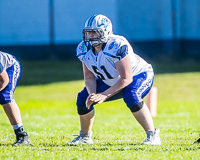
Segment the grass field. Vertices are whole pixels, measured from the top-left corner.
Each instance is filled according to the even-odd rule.
[[[26,146],[14,147],[11,145],[15,140],[15,135],[3,110],[0,110],[0,159],[28,159],[32,160],[39,159],[57,159],[84,160],[111,160],[116,159],[120,160],[147,159],[157,160],[162,159],[184,159],[182,160],[200,159],[200,145],[192,143],[199,137],[200,131],[200,87],[199,83],[200,77],[200,65],[184,63],[180,64],[154,64],[155,72],[155,81],[154,86],[158,87],[158,112],[156,117],[154,117],[155,126],[161,129],[162,146],[147,146],[141,144],[145,138],[145,134],[143,130],[133,117],[129,110],[124,104],[122,100],[104,103],[100,105],[96,105],[96,118],[93,130],[94,145],[68,146],[67,142],[71,141],[79,132],[79,118],[76,111],[76,95],[84,86],[82,71],[80,62],[76,61],[37,62],[31,61],[29,62],[22,62],[22,76],[18,87],[15,93],[15,98],[20,107],[24,125],[26,130],[29,134],[33,146]]]

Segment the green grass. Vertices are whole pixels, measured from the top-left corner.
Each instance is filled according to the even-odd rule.
[[[166,74],[156,74],[154,86],[158,87],[158,112],[156,117],[154,117],[155,126],[161,129],[162,146],[146,146],[141,144],[145,137],[145,133],[141,127],[136,121],[122,100],[104,103],[96,106],[96,118],[93,129],[94,145],[68,146],[66,143],[72,140],[79,131],[79,119],[76,109],[76,97],[78,92],[84,87],[84,83],[82,79],[82,72],[80,62],[22,62],[22,78],[15,93],[15,98],[20,107],[24,125],[26,130],[29,134],[33,146],[26,146],[14,147],[11,145],[15,140],[15,136],[13,131],[5,114],[1,108],[0,113],[0,159],[46,159],[92,160],[95,159],[101,160],[126,159],[153,159],[151,160],[160,159],[199,159],[200,151],[200,145],[192,144],[199,136],[200,132],[200,98],[199,100],[200,90],[199,82],[200,76],[200,72],[184,72],[183,67],[188,68],[186,63],[179,66],[169,65],[171,71],[167,68]],[[155,66],[157,73],[161,73],[166,64]],[[168,73],[173,71],[174,66],[177,73]]]

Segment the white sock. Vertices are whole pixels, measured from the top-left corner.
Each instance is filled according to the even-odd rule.
[[[23,127],[23,123],[20,123],[16,125],[12,125],[13,129],[15,130],[21,127],[22,125]]]

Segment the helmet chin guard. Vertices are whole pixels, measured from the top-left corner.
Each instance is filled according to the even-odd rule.
[[[83,30],[83,39],[85,43],[89,42],[91,46],[93,46],[94,47],[107,42],[111,34],[113,33],[112,28],[112,24],[110,20],[105,16],[100,14],[95,14],[87,19],[85,23],[85,26]],[[93,38],[89,38],[88,36],[88,32],[96,32],[98,36],[99,37]]]

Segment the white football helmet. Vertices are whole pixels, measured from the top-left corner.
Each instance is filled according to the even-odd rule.
[[[95,14],[87,19],[85,23],[85,26],[83,30],[83,39],[86,44],[89,43],[90,43],[90,45],[94,47],[100,45],[98,44],[106,43],[108,40],[110,36],[113,32],[112,28],[112,24],[110,20],[106,16],[99,14]],[[88,32],[92,32],[90,31],[96,32],[98,36],[98,38],[89,38],[88,36]]]

